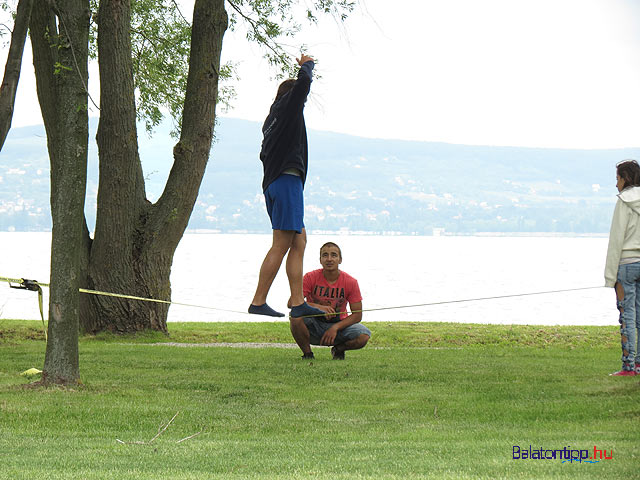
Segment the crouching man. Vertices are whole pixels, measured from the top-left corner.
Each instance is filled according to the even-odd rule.
[[[322,268],[305,274],[303,280],[303,294],[308,304],[324,312],[325,316],[290,317],[290,326],[293,337],[303,353],[302,359],[313,359],[314,355],[310,345],[321,345],[332,346],[331,351],[332,359],[345,360],[345,351],[363,348],[371,337],[371,331],[360,323],[362,318],[362,298],[357,280],[339,269],[342,259],[340,248],[335,243],[329,242],[320,248],[320,261]],[[352,313],[347,313],[347,302]]]

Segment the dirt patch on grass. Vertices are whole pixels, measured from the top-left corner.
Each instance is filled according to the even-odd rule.
[[[157,343],[150,343],[144,345],[159,346],[186,347],[221,347],[244,348],[299,348],[295,343],[272,343],[250,342],[228,343],[230,342],[206,343],[189,343],[167,342],[159,342]],[[140,345],[139,343],[134,345]]]

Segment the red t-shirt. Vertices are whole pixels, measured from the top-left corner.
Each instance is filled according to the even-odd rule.
[[[347,304],[361,302],[362,298],[357,280],[341,270],[339,276],[335,282],[330,284],[325,278],[322,269],[318,269],[310,272],[304,275],[303,284],[303,294],[307,301],[321,305],[332,306],[336,312],[345,312],[340,315],[341,320],[345,318],[349,315],[346,311]]]

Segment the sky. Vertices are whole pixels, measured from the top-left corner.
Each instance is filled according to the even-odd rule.
[[[318,26],[304,27],[292,44],[292,60],[298,45],[308,45],[306,53],[317,59],[316,71],[323,77],[314,81],[305,113],[308,128],[375,138],[387,138],[478,145],[500,145],[565,148],[619,148],[640,146],[640,0],[360,0],[355,12],[340,26],[331,18],[322,19]],[[220,115],[263,122],[279,84],[256,45],[248,45],[240,28],[225,35],[222,60],[237,62],[239,79],[235,84],[237,95],[231,110]],[[14,127],[41,123],[35,92],[30,46],[27,42],[13,123]],[[97,68],[93,68],[90,80],[92,96],[98,101]],[[188,17],[194,1],[180,0]],[[0,61],[6,59],[7,48],[2,49]]]

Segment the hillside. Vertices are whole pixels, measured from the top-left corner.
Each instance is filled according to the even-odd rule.
[[[309,132],[310,166],[306,190],[305,223],[310,230],[335,231],[393,232],[430,235],[437,228],[449,233],[518,232],[603,233],[608,231],[615,195],[615,164],[624,158],[640,158],[640,148],[613,150],[576,150],[473,146],[363,138],[313,130]],[[258,158],[261,136],[259,122],[222,118],[218,127],[210,161],[189,227],[193,230],[268,232],[270,228],[261,191],[262,167]],[[0,157],[0,230],[49,230],[51,225],[49,209],[49,167],[43,126],[12,129]],[[168,134],[171,126],[163,126],[149,139],[141,128],[139,140],[149,199],[153,202],[160,195],[171,164],[174,141]],[[90,149],[88,190],[86,212],[90,229],[94,223],[98,173],[96,145],[93,141]],[[96,125],[92,124],[92,141]]]

